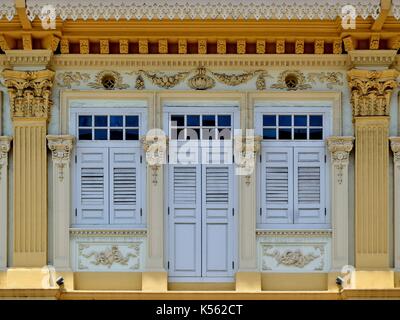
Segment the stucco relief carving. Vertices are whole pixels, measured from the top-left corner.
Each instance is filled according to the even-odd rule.
[[[246,185],[250,185],[251,181],[251,174],[255,171],[256,157],[260,150],[261,146],[262,136],[236,136],[234,140],[235,154],[235,161],[239,170],[241,171],[241,175],[245,175],[245,181]]]
[[[70,154],[72,150],[73,146],[74,137],[66,135],[67,136],[56,136],[48,135],[47,138],[48,142],[48,146],[52,153],[52,159],[55,166],[58,170],[58,176],[61,183],[64,179],[64,170],[65,166],[69,164],[70,158]]]
[[[12,138],[7,136],[0,136],[0,181],[2,178],[2,168],[7,166],[8,162],[8,153],[10,149]]]
[[[1,73],[4,79],[4,84],[8,89],[10,99],[11,113],[13,118],[28,117],[43,118],[48,119],[50,115],[50,111],[52,104],[51,98],[54,74],[54,72],[46,69],[47,70],[33,71],[26,71],[5,70]]]
[[[300,249],[285,249],[281,251],[277,249],[273,249],[273,246],[264,246],[264,253],[263,251],[264,256],[268,256],[273,257],[276,261],[278,266],[282,264],[286,266],[293,266],[299,268],[303,268],[311,262],[320,257],[323,252],[323,246],[313,247],[316,249],[315,252],[310,252],[306,254]]]
[[[391,137],[390,139],[390,143],[393,154],[393,158],[395,163],[400,165],[400,137]]]
[[[144,150],[146,154],[146,161],[148,165],[152,172],[152,183],[157,186],[158,181],[158,177],[161,166],[166,163],[167,144],[168,142],[167,137],[160,132],[153,135],[149,134],[141,139],[142,144]]]
[[[106,77],[113,78],[114,80],[113,89],[125,89],[130,88],[128,84],[123,83],[123,78],[122,76],[119,72],[115,71],[105,70],[96,74],[95,78],[95,82],[92,82],[88,83],[88,86],[93,88],[96,89],[104,89],[104,80]]]
[[[353,108],[353,117],[372,116],[388,116],[390,113],[390,102],[393,90],[399,85],[396,80],[399,75],[398,71],[391,69],[379,71],[362,70],[358,69],[353,69],[348,72],[348,80],[351,93],[351,101]]]
[[[349,154],[353,148],[353,144],[354,138],[352,137],[331,137],[327,139],[328,148],[331,153],[331,159],[332,163],[337,170],[337,180],[339,184],[343,184],[343,177],[344,171],[347,167],[349,163]]]
[[[184,80],[189,74],[189,72],[180,72],[173,74],[168,75],[163,73],[155,72],[150,72],[143,70],[139,70],[139,74],[142,74],[152,81],[153,84],[161,88],[168,89],[172,88],[176,86]]]
[[[86,81],[90,80],[90,76],[88,73],[74,72],[69,71],[67,72],[58,73],[56,77],[57,81],[57,84],[61,87],[65,87],[71,89],[72,85],[80,86],[82,81],[86,82]]]
[[[310,89],[311,85],[306,82],[306,79],[305,74],[297,70],[287,70],[282,72],[281,72],[278,78],[276,83],[271,85],[271,88],[277,89],[296,90],[301,90]],[[288,80],[292,81],[292,83],[288,84]],[[288,79],[289,77],[293,79]]]
[[[322,83],[326,83],[327,88],[332,89],[336,86],[342,86],[343,84],[343,74],[339,72],[321,72],[319,73],[309,73],[307,76],[308,81],[314,84],[318,81]]]
[[[195,75],[188,80],[188,84],[190,88],[197,90],[205,90],[213,88],[215,85],[215,80],[209,76],[207,75],[207,71],[204,67],[200,67],[196,69]]]

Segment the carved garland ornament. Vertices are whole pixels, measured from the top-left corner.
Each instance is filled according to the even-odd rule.
[[[390,113],[390,103],[392,92],[398,85],[396,78],[400,75],[398,71],[391,69],[380,71],[360,70],[354,69],[348,72],[348,78],[351,95],[351,101],[353,108],[353,117],[372,116],[388,116]]]
[[[68,71],[69,72],[65,72],[57,74],[57,79],[58,85],[62,87],[66,87],[70,89],[73,85],[80,86],[82,80],[83,81],[87,81],[90,79],[90,75],[87,73],[76,72],[72,72]]]
[[[327,87],[327,88],[331,89],[335,86],[342,86],[343,84],[343,74],[339,72],[321,72],[319,73],[309,73],[307,76],[308,81],[315,84],[317,80],[321,82],[322,83],[326,83]]]
[[[175,87],[177,85],[183,81],[188,76],[190,72],[179,72],[175,74],[171,75],[168,75],[161,73],[160,74],[148,72],[143,70],[139,70],[139,75],[143,74],[144,75],[149,79],[151,80],[153,84],[161,88],[168,89]]]
[[[311,253],[305,254],[299,249],[287,249],[282,252],[277,249],[270,251],[273,247],[271,246],[264,246],[263,252],[264,256],[269,256],[274,258],[278,266],[283,265],[291,267],[303,268],[316,259],[322,257],[324,251],[322,246],[315,246],[314,249],[320,252],[316,253]],[[322,265],[319,265],[315,270],[320,270]],[[322,267],[323,270],[323,264]]]
[[[61,183],[64,179],[64,170],[65,166],[69,164],[70,158],[70,153],[73,147],[74,136],[64,135],[66,136],[57,136],[47,135],[48,142],[48,146],[52,153],[52,159],[54,163],[56,168],[58,168],[58,177]]]
[[[328,148],[331,153],[332,157],[332,162],[337,170],[337,175],[338,183],[341,184],[343,183],[343,170],[348,167],[349,159],[349,154],[353,148],[353,144],[354,138],[352,137],[331,137],[327,139]]]
[[[107,77],[114,80],[114,82],[111,89],[125,89],[129,88],[129,85],[123,83],[123,79],[120,73],[115,71],[110,71],[106,70],[98,73],[97,74],[95,78],[95,82],[92,82],[87,85],[95,89],[104,89],[104,81]]]
[[[2,168],[7,166],[8,162],[8,151],[9,153],[12,138],[7,136],[0,136],[0,180],[1,182]]]
[[[50,111],[52,104],[51,96],[54,76],[55,72],[45,69],[47,70],[35,71],[25,71],[6,70],[2,72],[2,75],[5,80],[4,83],[8,90],[10,99],[11,113],[13,118],[28,117],[35,117],[48,119],[50,115]]]

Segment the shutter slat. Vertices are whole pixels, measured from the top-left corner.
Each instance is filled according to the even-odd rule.
[[[223,167],[221,168],[217,167],[206,167],[206,204],[219,203],[229,203],[229,167]]]
[[[174,204],[185,203],[196,203],[196,167],[181,167],[177,166],[173,168],[173,177],[174,199]]]

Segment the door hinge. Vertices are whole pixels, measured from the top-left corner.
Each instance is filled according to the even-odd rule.
[[[170,262],[168,260],[167,265],[168,271],[170,268]]]
[[[167,214],[170,215],[170,207],[168,207],[167,210]]]
[[[261,153],[259,157],[260,163],[262,162],[262,157]]]
[[[232,261],[232,268],[234,271],[234,261]]]
[[[262,208],[260,208],[259,212],[260,210],[260,216],[262,216]]]
[[[77,218],[77,208],[75,208],[75,215]]]
[[[327,214],[327,208],[325,208],[324,213],[325,211],[325,217]]]
[[[232,158],[232,162],[234,165],[235,162],[235,158],[233,153]]]
[[[327,156],[325,154],[325,160],[324,160],[326,164],[327,160]]]
[[[232,208],[232,216],[236,215],[235,214],[235,210],[236,209]]]
[[[140,208],[140,215],[142,218],[142,208]]]
[[[140,155],[140,163],[142,163],[142,159],[143,161],[142,156],[142,155]]]
[[[75,163],[77,163],[77,155],[75,155]]]

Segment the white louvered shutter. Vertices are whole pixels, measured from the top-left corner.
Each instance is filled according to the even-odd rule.
[[[170,165],[169,170],[169,206],[168,210],[169,218],[169,238],[169,267],[171,276],[201,276],[201,165]]]
[[[261,196],[262,202],[261,223],[278,224],[293,223],[293,147],[282,148],[268,147],[263,150],[261,160],[261,181],[262,185],[261,188],[262,192]]]
[[[325,214],[325,153],[324,148],[313,148],[294,148],[294,185],[295,189],[294,196],[294,207],[295,223],[309,224],[324,223],[326,219]]]
[[[140,155],[140,148],[110,148],[110,224],[141,224],[141,195],[140,193],[143,188],[141,184]]]
[[[77,207],[76,218],[78,224],[108,224],[108,148],[86,148],[83,150],[77,149]]]
[[[233,232],[232,227],[233,223],[233,192],[232,165],[202,165],[203,215],[202,231],[203,237],[203,257],[202,261],[204,273],[203,276],[229,276],[233,275],[233,267],[232,263],[233,259]]]

